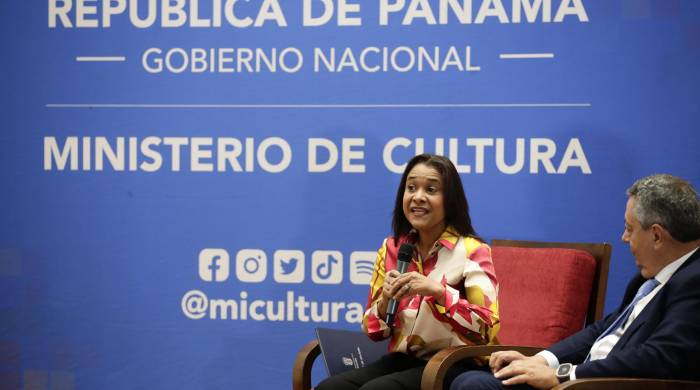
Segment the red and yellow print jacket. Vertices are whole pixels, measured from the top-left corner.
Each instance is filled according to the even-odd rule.
[[[386,272],[397,268],[397,256],[400,245],[414,240],[412,233],[396,241],[391,237],[387,238],[378,251],[362,324],[363,331],[374,341],[390,337],[389,352],[401,352],[426,360],[440,350],[449,346],[466,345],[497,344],[496,336],[499,326],[497,293],[498,286],[489,246],[475,238],[459,236],[453,229],[448,227],[437,241],[426,259],[422,260],[414,256],[407,272],[415,271],[421,273],[445,286],[444,306],[438,304],[432,296],[416,295],[402,298],[399,303],[393,330],[379,317],[377,305],[382,296],[382,288]]]

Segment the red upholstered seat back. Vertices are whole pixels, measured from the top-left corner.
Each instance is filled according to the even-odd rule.
[[[493,246],[492,253],[497,277],[499,281],[499,308],[501,327],[498,337],[501,344],[513,344],[546,347],[574,333],[583,327],[594,278],[596,265],[595,260],[589,253],[580,250],[551,248],[522,248]]]

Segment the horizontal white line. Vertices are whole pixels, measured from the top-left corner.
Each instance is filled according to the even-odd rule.
[[[122,62],[126,61],[126,56],[77,56],[76,59],[77,62]]]
[[[58,104],[52,103],[45,106],[48,108],[74,108],[137,109],[143,108],[156,109],[171,109],[184,108],[207,109],[213,108],[226,109],[363,109],[386,108],[584,108],[591,107],[591,103],[468,103],[446,104],[332,104],[93,104],[89,103],[79,104]]]
[[[554,53],[520,53],[518,54],[500,54],[499,57],[501,59],[539,59],[554,58]]]

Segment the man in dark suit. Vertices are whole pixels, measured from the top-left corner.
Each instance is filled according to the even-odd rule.
[[[492,389],[550,388],[562,382],[578,378],[601,377],[637,377],[700,380],[700,266],[700,201],[697,193],[688,182],[670,175],[655,175],[638,180],[627,190],[628,198],[625,214],[625,229],[621,239],[630,246],[640,272],[629,284],[620,307],[608,316],[532,357],[527,357],[515,351],[495,352],[490,359],[490,371],[470,371],[462,374],[452,383],[451,390]]]

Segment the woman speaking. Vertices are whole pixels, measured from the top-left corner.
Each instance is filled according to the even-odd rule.
[[[390,338],[389,353],[372,364],[325,379],[317,386],[317,390],[374,389],[419,389],[423,370],[429,358],[441,349],[451,346],[495,343],[499,324],[497,295],[498,285],[489,247],[477,235],[471,223],[467,201],[459,175],[452,163],[444,157],[426,154],[421,154],[410,160],[404,172],[397,192],[392,221],[393,235],[385,239],[377,254],[362,326],[365,333],[373,340]],[[457,364],[448,372],[445,382],[447,387],[453,377],[465,370],[466,366]]]

